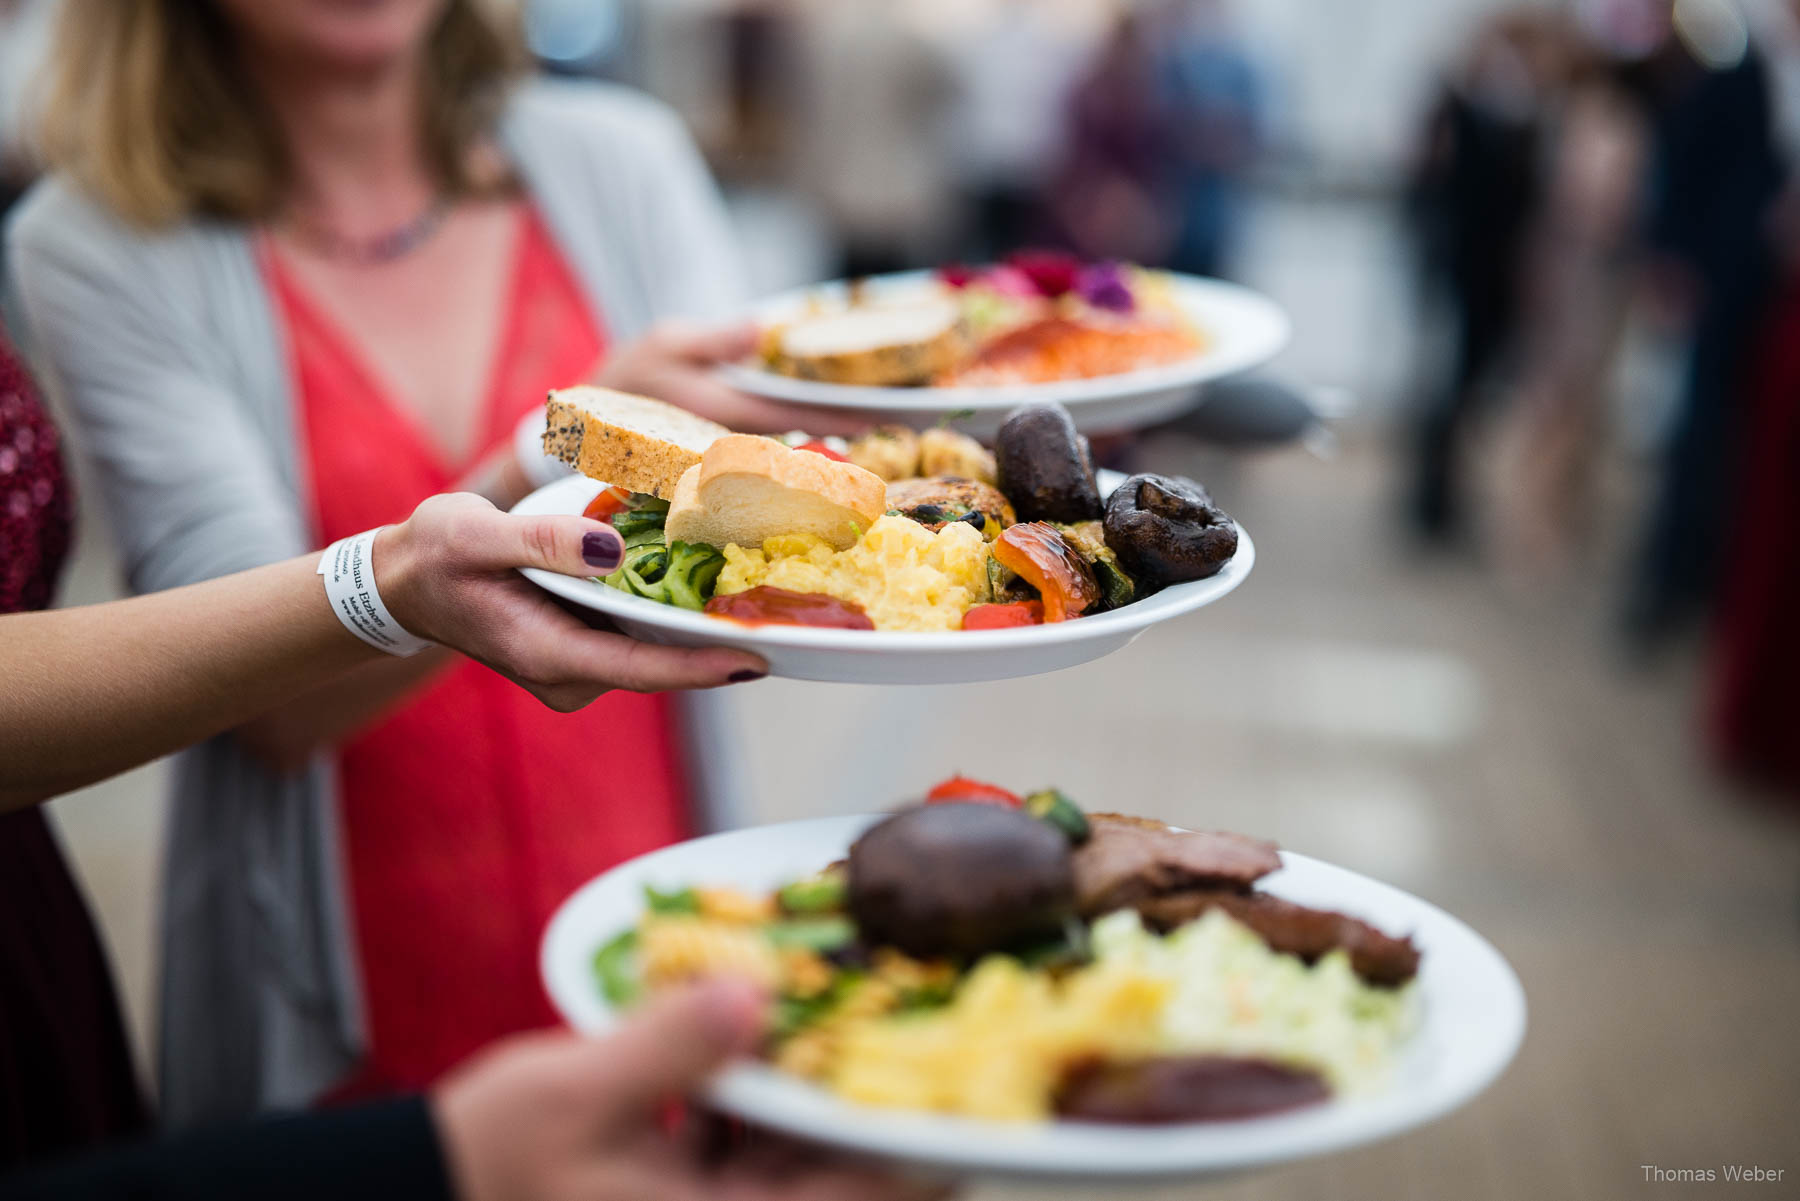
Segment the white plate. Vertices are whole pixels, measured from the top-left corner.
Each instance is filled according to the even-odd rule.
[[[525,568],[526,577],[557,596],[602,613],[623,632],[642,641],[689,647],[729,646],[762,655],[774,675],[807,680],[872,684],[941,684],[975,682],[1025,676],[1058,670],[1099,658],[1125,647],[1151,626],[1208,605],[1236,588],[1250,572],[1255,558],[1255,546],[1240,525],[1238,553],[1215,577],[1169,588],[1116,610],[1061,623],[995,631],[893,632],[807,628],[781,625],[749,626],[636,597],[591,580]],[[522,514],[580,514],[603,485],[584,477],[570,477],[540,489],[520,501],[513,511]],[[1109,492],[1125,477],[1102,471],[1102,492]]]
[[[1268,890],[1291,900],[1346,911],[1393,933],[1410,933],[1421,949],[1421,1027],[1405,1047],[1385,1090],[1278,1116],[1153,1128],[1064,1122],[1016,1125],[859,1106],[764,1064],[744,1063],[722,1073],[707,1091],[713,1105],[752,1122],[833,1147],[953,1173],[1119,1180],[1216,1174],[1336,1151],[1381,1139],[1441,1117],[1481,1093],[1510,1062],[1523,1036],[1527,1011],[1519,981],[1499,953],[1468,926],[1421,899],[1355,873],[1301,855],[1283,853],[1283,868],[1263,881]],[[565,902],[545,930],[540,965],[548,992],[565,1020],[581,1032],[604,1033],[620,1020],[598,989],[589,966],[596,950],[642,916],[644,884],[665,888],[710,884],[765,892],[841,857],[874,816],[824,818],[717,834],[642,856],[591,881]]]
[[[1280,351],[1290,336],[1290,322],[1281,306],[1255,291],[1217,280],[1171,273],[1175,298],[1209,341],[1192,359],[1098,378],[1029,385],[942,388],[850,386],[796,379],[740,363],[719,368],[726,381],[746,392],[790,403],[859,410],[871,419],[928,427],[948,414],[971,413],[957,420],[956,427],[983,438],[995,432],[1008,409],[1025,402],[1058,402],[1066,406],[1082,432],[1105,433],[1137,429],[1177,415],[1191,405],[1195,389],[1204,382],[1258,366]],[[766,323],[790,319],[805,312],[812,301],[841,305],[846,285],[839,281],[783,292],[754,306],[754,319]],[[927,271],[872,277],[865,282],[872,295],[914,292],[931,278]]]

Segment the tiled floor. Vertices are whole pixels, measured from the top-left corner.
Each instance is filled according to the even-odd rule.
[[[1482,929],[1519,968],[1533,1011],[1521,1058],[1491,1093],[1438,1125],[1363,1151],[1153,1197],[1502,1199],[1800,1195],[1800,825],[1748,803],[1709,777],[1694,748],[1696,665],[1679,657],[1649,675],[1621,674],[1607,634],[1612,564],[1599,554],[1575,584],[1521,599],[1473,560],[1419,561],[1389,535],[1392,464],[1371,434],[1351,434],[1340,457],[1324,463],[1296,450],[1229,462],[1169,443],[1150,448],[1154,463],[1197,474],[1257,536],[1260,563],[1239,594],[1102,662],[1049,677],[956,689],[878,690],[769,681],[741,690],[744,763],[762,821],[869,808],[903,798],[953,768],[1026,784],[1054,781],[1089,803],[1266,835],[1421,893]],[[157,818],[153,770],[58,804],[100,911],[136,1016],[143,1015]],[[1382,284],[1324,246],[1319,274],[1308,278],[1289,254],[1266,281],[1321,332],[1303,343],[1296,367],[1312,378],[1380,391],[1396,382],[1394,331],[1379,315]],[[1782,1185],[1647,1184],[1642,1165],[1716,1167],[1730,1161],[1786,1169]],[[90,552],[77,567],[76,597],[105,590],[104,557]],[[1092,1195],[1035,1189],[982,1189],[982,1201]]]

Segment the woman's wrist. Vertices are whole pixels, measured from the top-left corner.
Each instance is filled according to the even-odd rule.
[[[410,657],[432,646],[432,642],[405,626],[390,608],[377,577],[375,544],[387,527],[382,527],[338,540],[325,550],[317,561],[316,572],[322,579],[329,607],[344,628],[364,643],[397,657]]]
[[[417,541],[410,523],[404,522],[382,527],[375,536],[372,555],[377,585],[389,612],[402,628],[417,637],[431,641],[437,641],[426,627],[430,625],[428,605],[421,603],[421,564]]]

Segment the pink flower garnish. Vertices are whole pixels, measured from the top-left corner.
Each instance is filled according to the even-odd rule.
[[[1135,299],[1124,267],[1117,262],[1107,261],[1091,264],[1082,269],[1075,290],[1082,299],[1095,308],[1124,313],[1132,312],[1135,307]]]
[[[1040,295],[1053,299],[1065,295],[1074,289],[1081,270],[1081,263],[1074,256],[1052,250],[1023,250],[1009,256],[1007,263],[1027,276]]]
[[[961,289],[966,287],[977,279],[979,273],[976,268],[960,263],[952,263],[937,267],[936,276],[942,282],[953,289]]]
[[[1037,287],[1030,277],[1020,270],[1007,264],[998,264],[987,269],[976,282],[980,286],[987,288],[998,295],[1035,301],[1041,298]]]

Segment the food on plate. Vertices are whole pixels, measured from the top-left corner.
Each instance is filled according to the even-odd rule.
[[[1088,566],[1093,573],[1101,591],[1101,609],[1106,610],[1122,607],[1136,599],[1138,592],[1136,583],[1119,562],[1115,553],[1105,542],[1103,523],[1098,520],[1071,524],[1059,524],[1055,527],[1065,542]]]
[[[805,535],[840,550],[853,546],[867,528],[886,511],[886,487],[879,477],[853,464],[785,446],[770,438],[730,433],[713,441],[699,460],[681,475],[670,504],[667,528],[669,538],[715,546],[760,547],[769,537]]]
[[[781,624],[826,628],[873,630],[876,626],[858,604],[825,594],[794,591],[769,585],[757,585],[740,592],[715,595],[705,602],[705,611],[716,616],[749,625]]]
[[[1005,419],[996,436],[995,454],[998,468],[998,486],[1012,502],[1022,520],[1076,523],[1101,517],[1103,509],[1086,440],[1078,434],[1066,409],[1059,405],[1039,404],[1018,407]]]
[[[886,386],[925,384],[963,359],[967,350],[967,328],[957,303],[949,297],[930,296],[908,302],[871,304],[809,316],[772,328],[765,338],[764,358],[772,370],[798,378],[845,385]]]
[[[665,525],[670,505],[649,495],[629,494],[621,508],[609,510],[601,519],[609,521],[624,541],[625,552],[621,565],[602,582],[629,594],[691,610],[702,610],[725,563],[724,555],[709,545],[667,541]],[[590,506],[590,515],[597,515],[594,506]]]
[[[992,804],[1014,809],[1023,808],[1025,800],[1020,794],[985,781],[959,774],[941,781],[927,792],[924,801],[926,805],[950,802],[962,802]]]
[[[1036,384],[1109,375],[1176,362],[1191,357],[1202,347],[1190,332],[1182,329],[1125,322],[1085,323],[1058,316],[1048,317],[993,338],[959,368],[938,379],[942,386],[955,387]]]
[[[1085,814],[1074,801],[1058,789],[1050,788],[1034,792],[1024,799],[1022,807],[1028,814],[1059,829],[1072,845],[1079,846],[1091,838],[1091,826]]]
[[[948,476],[965,478],[992,485],[997,483],[998,475],[995,456],[973,437],[956,430],[939,427],[924,431],[919,436],[919,453],[917,474],[923,476]]]
[[[758,549],[729,544],[724,549],[726,565],[717,582],[717,594],[728,595],[765,585],[837,598],[861,608],[879,630],[957,630],[968,608],[988,599],[987,546],[980,533],[965,523],[951,523],[935,533],[906,518],[886,514],[873,522],[854,545],[840,551],[810,533],[767,537]]]
[[[1256,933],[1273,949],[1311,963],[1339,948],[1347,952],[1352,971],[1373,985],[1395,985],[1416,975],[1420,954],[1409,940],[1393,938],[1367,923],[1341,913],[1307,908],[1264,893],[1198,889],[1174,892],[1137,901],[1134,906],[1148,927],[1160,931],[1175,929],[1216,908]]]
[[[935,532],[951,522],[965,522],[991,540],[1016,521],[1014,510],[1004,495],[994,486],[971,479],[952,476],[934,476],[900,480],[887,486],[887,511],[908,518]]]
[[[1026,251],[985,267],[946,266],[927,282],[882,290],[852,286],[838,302],[814,301],[805,312],[769,328],[759,352],[766,369],[799,378],[858,385],[974,387],[1033,384],[1117,374],[1191,358],[1206,349],[1207,341],[1178,300],[1171,275],[1112,262],[1087,263],[1056,252]]]
[[[1042,603],[1044,622],[1051,623],[1072,619],[1100,603],[1103,594],[1091,568],[1054,527],[1044,522],[1029,522],[1012,526],[1001,532],[989,549],[993,562],[1034,589]]]
[[[1238,539],[1235,524],[1213,504],[1204,490],[1189,479],[1151,474],[1131,475],[1108,499],[1104,521],[1105,540],[1127,572],[1155,587],[1203,578],[1217,573],[1236,553]]]
[[[1275,844],[1233,833],[1176,831],[1159,822],[1107,813],[1089,814],[1090,835],[1073,857],[1078,908],[1086,917],[1134,906],[1146,899],[1203,890],[1243,891],[1280,866]]]
[[[700,461],[703,452],[716,440],[732,432],[725,427],[670,404],[647,397],[591,386],[583,386],[550,392],[547,404],[547,427],[544,439],[545,452],[588,476],[634,492],[671,500],[679,476]]]
[[[1044,623],[1044,607],[1040,600],[992,602],[974,605],[964,613],[961,629],[970,631],[1018,628],[1040,625]]]
[[[910,427],[897,424],[881,424],[850,440],[845,455],[850,461],[890,482],[911,478],[920,474],[920,435]]]
[[[923,805],[876,826],[851,846],[848,863],[848,911],[863,935],[877,945],[889,945],[921,958],[975,954],[1055,937],[1074,908],[1074,886],[1067,839],[1060,829],[1012,807],[960,800]]]
[[[1257,890],[1257,881],[1281,865],[1272,845],[1236,834],[1182,832],[1152,819],[1087,813],[1056,788],[1022,793],[959,775],[933,788],[925,801],[870,826],[840,861],[764,895],[686,881],[647,891],[643,917],[595,951],[595,982],[614,1005],[629,1005],[646,991],[713,974],[740,974],[775,992],[778,1003],[765,1051],[772,1064],[862,1104],[1005,1120],[1069,1118],[1130,1124],[1240,1119],[1322,1103],[1334,1096],[1379,1089],[1416,1022],[1417,948],[1354,917],[1311,908]]]
[[[625,561],[603,581],[630,595],[741,622],[894,631],[998,631],[1060,622],[1129,605],[1167,585],[1212,574],[1236,553],[1237,530],[1197,484],[1179,477],[1135,475],[1102,504],[1085,441],[1060,405],[1031,405],[1014,411],[999,432],[994,456],[959,432],[881,427],[849,443],[792,432],[784,440],[731,433],[656,401],[592,387],[552,393],[546,447],[607,483],[585,508],[587,516],[612,523],[627,543]]]
[[[1097,1061],[1073,1069],[1064,1080],[1055,1101],[1057,1114],[1073,1120],[1135,1124],[1219,1120],[1256,1116],[1307,1106],[1326,1100],[1330,1092],[1317,1074],[1265,1060],[1214,1055],[1164,1056],[1126,1062]]]

